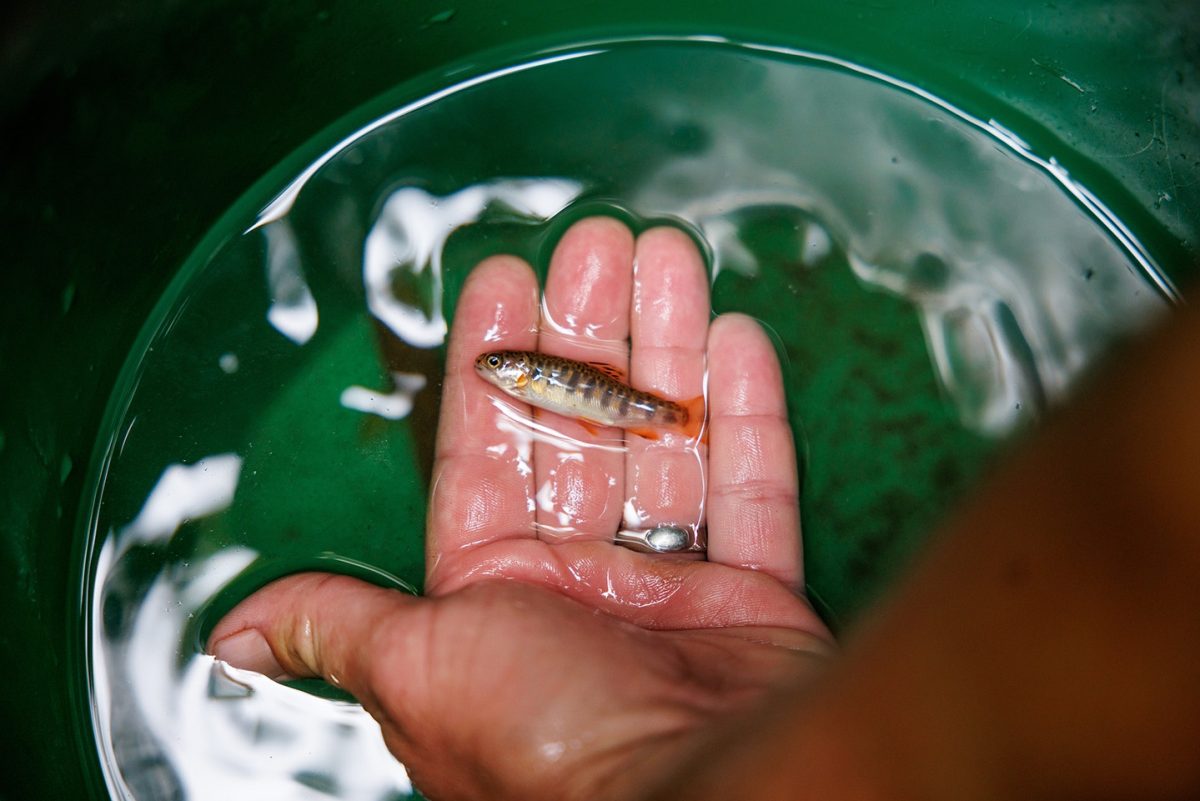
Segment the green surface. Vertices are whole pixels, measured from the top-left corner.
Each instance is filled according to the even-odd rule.
[[[7,611],[0,639],[8,679],[0,710],[8,734],[2,798],[76,798],[98,793],[90,732],[77,727],[80,686],[69,687],[68,623],[79,614],[77,580],[69,566],[83,477],[115,377],[151,307],[206,228],[270,167],[340,116],[401,81],[490,47],[528,39],[564,42],[624,32],[722,32],[832,53],[914,82],[980,116],[1000,118],[1039,152],[1052,153],[1127,223],[1161,264],[1181,283],[1191,278],[1200,250],[1200,141],[1193,109],[1200,107],[1198,25],[1189,3],[705,3],[640,1],[568,5],[293,3],[264,7],[230,3],[55,3],[9,6],[1,13],[0,146],[8,157],[0,178],[0,210],[5,221],[5,263],[0,270],[0,493],[0,602]],[[847,373],[789,388],[796,404],[817,404],[843,380],[860,393],[889,393],[910,367],[901,359],[890,373],[859,384]],[[892,302],[880,295],[875,324],[839,347],[887,349],[885,331],[916,325]],[[838,433],[809,427],[803,436],[812,456],[836,442]],[[888,500],[860,487],[885,532],[893,520]],[[933,464],[919,464],[919,481],[951,485],[960,479]],[[905,458],[899,438],[884,430],[879,441]],[[901,404],[891,425],[903,426],[906,407]]]
[[[747,278],[729,271],[721,274],[713,290],[714,312],[737,311],[779,321],[774,333],[784,366],[785,385],[803,476],[802,513],[808,586],[819,611],[838,629],[847,623],[907,562],[944,511],[982,471],[999,443],[965,429],[939,387],[915,310],[909,301],[878,291],[864,291],[839,249],[811,269],[794,263],[795,255],[783,244],[795,241],[790,215],[765,220],[746,230],[763,258],[763,278]],[[783,305],[789,313],[770,312]]]

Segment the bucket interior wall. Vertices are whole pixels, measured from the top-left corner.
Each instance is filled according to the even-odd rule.
[[[1200,22],[1187,2],[989,2],[877,4],[807,1],[725,4],[616,0],[604,4],[297,2],[292,3],[17,2],[0,11],[0,194],[5,234],[0,283],[0,639],[7,676],[0,711],[8,731],[2,798],[100,798],[104,794],[89,723],[81,644],[68,641],[83,610],[75,552],[85,476],[113,382],[150,310],[200,237],[249,186],[332,122],[398,84],[498,47],[520,52],[614,36],[703,34],[785,45],[848,60],[920,86],[984,120],[996,118],[1037,153],[1051,155],[1122,220],[1173,282],[1187,290],[1200,259]]]

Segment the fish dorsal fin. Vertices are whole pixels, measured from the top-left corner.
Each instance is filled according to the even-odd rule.
[[[612,365],[601,362],[587,362],[588,365],[610,378],[621,383],[627,383],[625,372]]]

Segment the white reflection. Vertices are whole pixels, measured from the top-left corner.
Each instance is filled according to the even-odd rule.
[[[413,373],[393,372],[394,390],[390,393],[383,393],[359,386],[351,386],[344,390],[340,398],[341,405],[347,409],[374,414],[389,420],[399,420],[407,417],[413,407],[416,394],[426,386],[427,380],[424,375]]]
[[[111,795],[116,799],[192,798],[180,767],[192,758],[180,749],[180,711],[193,701],[179,690],[177,668],[185,630],[202,603],[255,559],[256,553],[247,548],[230,548],[187,566],[179,577],[160,570],[147,588],[137,567],[117,553],[116,538],[108,537],[101,549],[97,564],[95,589],[92,599],[92,696],[95,707],[93,721],[103,757],[102,765]],[[120,619],[105,611],[114,608],[121,611]]]
[[[338,155],[371,133],[401,119],[414,111],[462,91],[505,76],[556,63],[596,55],[600,50],[586,50],[572,53],[561,53],[504,68],[469,79],[426,96],[404,106],[374,121],[352,133],[336,144],[310,165],[260,212],[255,222],[247,231],[251,231],[282,219],[290,212],[302,189],[316,173]]]
[[[669,90],[661,103],[665,123],[703,124],[708,143],[702,151],[668,159],[648,174],[634,195],[633,206],[643,213],[676,216],[695,224],[712,248],[714,277],[728,269],[752,278],[762,271],[757,252],[740,234],[752,220],[792,218],[797,234],[794,263],[800,268],[819,268],[835,248],[845,253],[858,280],[903,298],[916,309],[939,380],[964,425],[981,434],[1001,437],[1064,396],[1081,372],[1116,338],[1142,326],[1166,309],[1172,291],[1121,225],[1053,159],[1035,158],[1023,141],[994,121],[983,123],[910,86],[900,93],[835,73],[797,70],[785,62],[763,62],[756,92],[697,95],[691,107],[671,106]],[[1098,235],[1096,221],[1071,204],[1072,196],[1098,217],[1114,238]],[[929,102],[955,115],[962,125],[929,115]],[[1157,283],[1164,295],[1145,290],[1147,279]]]
[[[168,558],[162,546],[184,521],[222,511],[232,500],[242,460],[227,453],[187,465],[171,465],[163,473],[134,522],[104,541],[98,556],[91,612],[93,720],[110,795],[119,800],[249,798],[275,800],[346,798],[385,801],[413,793],[406,771],[386,750],[378,724],[358,705],[321,699],[254,674],[232,669],[194,651],[192,626],[201,607],[259,556],[254,550],[234,545],[205,556]]]
[[[185,521],[210,515],[226,508],[232,503],[242,464],[242,458],[236,454],[222,454],[203,458],[192,465],[172,464],[165,469],[134,521],[121,531],[119,536],[124,549],[137,542],[151,542],[168,539]]]
[[[269,323],[282,334],[299,345],[303,345],[314,335],[318,325],[318,310],[313,296],[304,278],[294,231],[289,220],[284,219],[262,228],[267,244],[267,278],[271,301],[267,316]]]
[[[827,232],[821,227],[813,223],[805,227],[804,237],[801,254],[802,263],[806,266],[811,267],[816,266],[828,256],[832,250],[832,242]]]
[[[977,307],[956,307],[944,313],[927,307],[922,321],[932,356],[948,392],[955,398],[976,398],[974,403],[960,405],[960,415],[966,424],[978,431],[1001,435],[1013,429],[1025,415],[1039,412],[1044,388],[1036,373],[1036,368],[1023,357],[1021,343],[1014,342],[997,322],[998,316],[992,303],[983,300]],[[1066,386],[1055,386],[1055,392],[1065,392]]]
[[[447,238],[459,227],[477,220],[488,206],[498,202],[535,220],[545,220],[562,210],[581,191],[579,182],[554,179],[513,179],[472,186],[441,198],[416,187],[400,188],[388,198],[366,238],[363,269],[368,309],[402,340],[413,347],[428,348],[440,346],[445,338],[447,327],[442,310],[442,251]]]
[[[649,518],[647,513],[641,507],[637,505],[635,498],[629,498],[624,502],[622,519],[625,527],[632,528],[641,528],[647,523]]]
[[[178,694],[184,701],[175,720],[182,778],[194,798],[315,799],[387,799],[413,792],[406,769],[387,752],[377,723],[358,705],[319,699],[251,672],[237,670],[206,656],[194,658],[179,681]]]
[[[555,485],[553,481],[547,479],[538,490],[535,497],[537,508],[542,511],[548,513],[553,513],[556,508],[556,498]]]

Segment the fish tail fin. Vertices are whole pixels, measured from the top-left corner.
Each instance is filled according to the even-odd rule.
[[[686,415],[682,430],[685,436],[691,439],[699,439],[703,442],[707,442],[707,433],[705,429],[706,407],[705,396],[701,395],[681,403]]]

